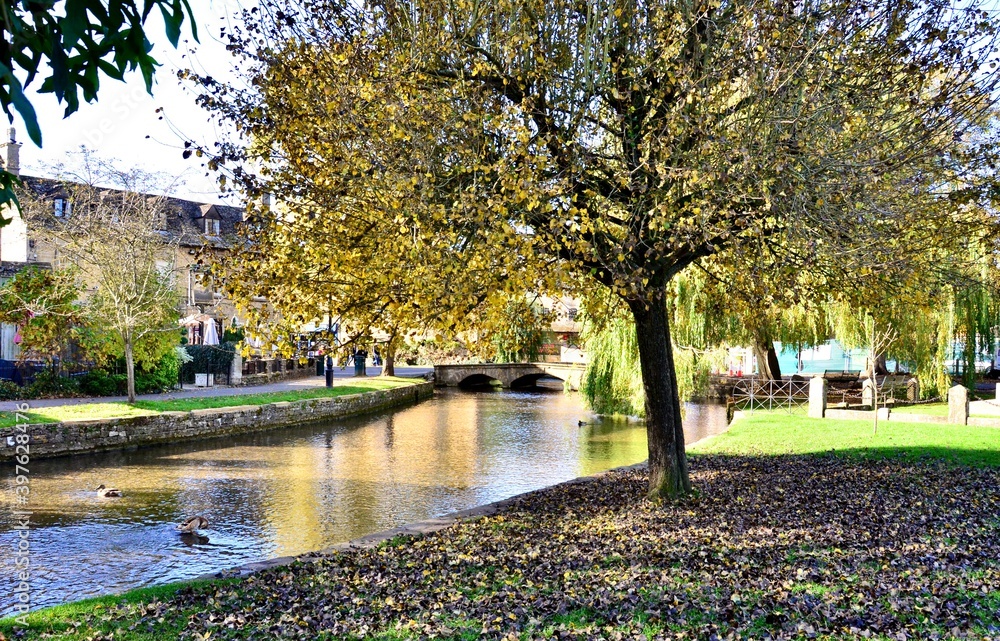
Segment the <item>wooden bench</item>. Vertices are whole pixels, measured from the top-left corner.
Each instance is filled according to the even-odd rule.
[[[824,371],[823,377],[826,378],[836,377],[845,378],[860,378],[861,370],[830,370],[828,369]]]

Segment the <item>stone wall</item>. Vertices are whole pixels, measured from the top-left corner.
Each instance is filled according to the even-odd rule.
[[[77,453],[119,449],[161,443],[182,441],[221,435],[264,430],[335,419],[378,411],[396,406],[418,402],[433,395],[434,383],[425,382],[403,387],[330,398],[320,398],[289,402],[280,402],[259,406],[252,405],[178,412],[166,412],[158,415],[116,419],[67,421],[62,423],[29,425],[26,429],[30,437],[30,454],[32,459]],[[15,437],[23,426],[0,429],[0,459],[11,459],[15,454]]]
[[[273,372],[241,376],[239,381],[232,381],[232,386],[245,386],[243,387],[255,386],[279,382],[289,380],[305,378],[315,375],[315,365],[309,366],[311,367],[292,370],[285,370],[278,372]]]
[[[316,376],[316,365],[314,359],[309,359],[308,363],[302,364],[290,359],[244,361],[238,352],[233,361],[230,379],[230,386],[254,386],[307,377]],[[262,366],[266,371],[257,372]],[[276,363],[278,371],[272,371]],[[294,364],[289,369],[289,363]]]

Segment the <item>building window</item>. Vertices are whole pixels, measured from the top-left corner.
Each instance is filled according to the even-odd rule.
[[[205,234],[209,235],[218,236],[220,233],[220,220],[216,219],[205,219]]]
[[[172,264],[166,261],[158,260],[154,262],[156,269],[164,279],[172,285],[176,285],[176,275]]]
[[[57,198],[54,201],[54,215],[57,217],[68,217],[72,211],[72,203],[69,199]]]

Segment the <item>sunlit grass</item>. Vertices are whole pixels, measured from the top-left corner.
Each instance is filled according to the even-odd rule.
[[[868,457],[901,457],[913,459],[933,458],[971,465],[1000,466],[1000,429],[994,428],[932,423],[879,422],[877,433],[873,434],[873,423],[869,421],[818,419],[789,415],[779,411],[767,412],[758,411],[734,421],[728,431],[697,443],[690,448],[691,453],[711,453],[769,455],[830,453]]]
[[[159,628],[123,630],[118,622],[100,620],[102,613],[109,613],[143,606],[151,602],[172,597],[180,590],[210,584],[205,581],[190,581],[136,589],[117,595],[109,595],[51,607],[31,612],[26,615],[27,627],[19,625],[13,616],[0,619],[0,638],[19,638],[15,630],[28,631],[33,635],[54,635],[60,639],[92,639],[96,633],[114,634],[114,638],[129,641],[154,641],[165,638],[175,638],[181,632],[186,621],[185,612],[172,612],[172,616],[162,618]],[[221,586],[233,583],[236,579],[212,580],[211,585]],[[87,625],[80,625],[79,618],[84,615],[93,616]]]
[[[934,416],[948,416],[948,404],[944,402],[939,403],[930,403],[896,407],[892,407],[891,414],[920,414]]]
[[[56,423],[71,420],[94,420],[153,415],[170,411],[184,411],[296,401],[309,399],[335,397],[393,388],[415,384],[413,379],[393,377],[381,377],[360,381],[353,381],[339,384],[331,388],[319,387],[293,391],[163,400],[141,400],[132,405],[122,402],[112,402],[64,405],[32,409],[22,414],[19,421],[13,412],[0,412],[0,427],[8,427],[18,423],[25,424],[25,417],[29,423]]]
[[[895,407],[891,409],[892,414],[919,414],[933,416],[948,417],[948,404],[945,402],[930,403],[906,406]],[[1000,419],[997,414],[977,413],[973,411],[969,415],[975,417]]]

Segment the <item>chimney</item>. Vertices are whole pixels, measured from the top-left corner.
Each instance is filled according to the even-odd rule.
[[[2,160],[5,170],[14,175],[19,177],[19,151],[22,143],[16,142],[16,130],[13,126],[8,129],[9,137],[9,141],[0,143],[0,149],[2,149]]]

